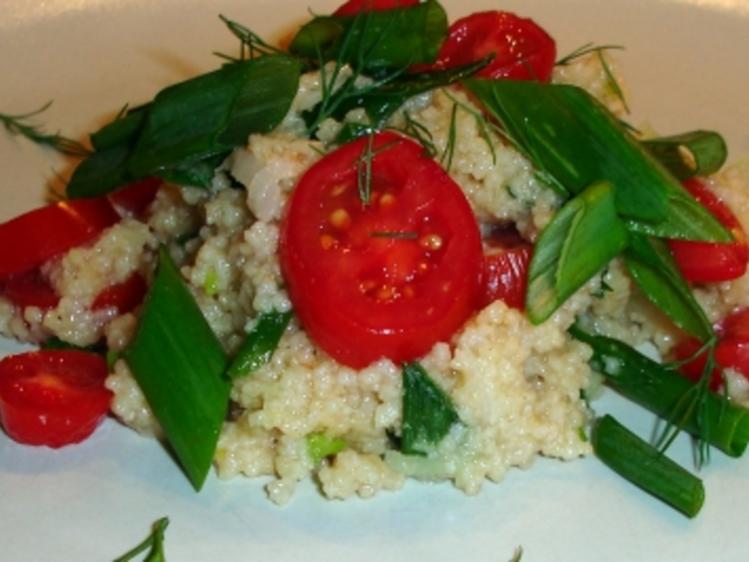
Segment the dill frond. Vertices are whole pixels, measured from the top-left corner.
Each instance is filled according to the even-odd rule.
[[[19,135],[39,145],[49,147],[64,155],[78,157],[85,157],[92,152],[79,142],[64,136],[58,132],[52,134],[45,132],[43,128],[28,121],[30,119],[37,116],[45,111],[52,105],[52,100],[40,108],[34,111],[22,114],[15,115],[0,113],[0,121],[11,135]]]

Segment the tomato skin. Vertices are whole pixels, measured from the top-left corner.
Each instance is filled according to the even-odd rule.
[[[154,200],[159,189],[163,183],[159,178],[152,177],[143,179],[118,189],[108,195],[109,201],[117,208],[124,211],[131,216],[139,217],[143,216],[148,207]]]
[[[527,285],[528,271],[533,249],[529,242],[514,247],[504,248],[485,254],[484,261],[482,306],[486,306],[496,300],[502,300],[507,306],[520,310],[524,309],[526,289]]]
[[[695,383],[701,379],[707,360],[705,353],[684,364],[679,367],[679,372],[688,379]],[[679,343],[674,350],[674,355],[677,360],[682,361],[686,360],[693,356],[705,345],[696,338],[689,338]],[[710,377],[709,388],[716,393],[720,388],[722,381],[721,371],[719,367],[715,367]]]
[[[72,350],[45,350],[10,356],[0,360],[0,422],[9,436],[18,442],[31,445],[44,445],[54,448],[80,442],[92,433],[109,410],[112,394],[103,384],[108,371],[105,359],[95,354]]]
[[[383,11],[391,9],[411,6],[419,4],[419,0],[349,0],[339,7],[333,14],[337,16],[351,16],[362,12],[379,11]]]
[[[143,277],[139,273],[135,272],[122,282],[111,286],[105,289],[97,295],[91,307],[94,311],[108,308],[112,308],[116,309],[118,314],[124,314],[133,310],[141,303],[148,289],[147,285]]]
[[[54,308],[58,305],[60,298],[38,268],[30,271],[12,275],[5,279],[0,285],[0,295],[8,299],[14,304],[23,308],[31,306],[46,310]]]
[[[69,200],[48,205],[24,214],[0,225],[0,280],[11,275],[30,271],[52,258],[74,247],[87,243],[96,237],[106,228],[116,223],[120,218],[106,198]]]
[[[356,177],[360,159],[369,139],[364,138],[344,146],[320,160],[307,171],[295,189],[282,225],[280,248],[281,265],[296,314],[313,340],[337,361],[359,369],[384,356],[399,364],[424,355],[438,341],[447,341],[478,306],[482,253],[478,226],[465,196],[439,165],[425,156],[421,146],[392,132],[375,135],[373,144],[371,204],[364,206],[359,199]],[[378,236],[381,232],[408,234],[408,237]],[[346,221],[333,221],[344,214]],[[429,240],[440,242],[429,248]]]
[[[510,12],[498,11],[487,11],[474,13],[456,21],[449,28],[448,37],[443,44],[434,67],[436,69],[446,69],[471,63],[491,54],[495,55],[494,60],[476,74],[482,77],[496,79],[534,80],[549,82],[556,58],[556,43],[548,33],[531,19],[522,18]]]
[[[687,190],[731,232],[735,239],[733,242],[723,244],[702,242],[671,240],[668,243],[675,260],[685,279],[694,283],[709,283],[727,281],[741,277],[746,271],[749,260],[749,249],[746,236],[738,220],[726,205],[699,180],[688,180],[683,183]]]

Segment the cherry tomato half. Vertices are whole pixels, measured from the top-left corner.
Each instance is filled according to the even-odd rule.
[[[60,298],[47,280],[42,274],[40,270],[37,268],[26,272],[20,273],[9,276],[0,284],[0,295],[8,299],[14,304],[20,307],[34,306],[45,310],[55,308],[59,302]]]
[[[120,188],[108,195],[109,201],[118,209],[136,217],[142,216],[148,207],[155,198],[158,190],[163,183],[162,179],[150,177],[138,181]]]
[[[707,359],[704,353],[698,356],[694,355],[704,346],[697,338],[690,338],[679,343],[674,350],[674,355],[677,361],[684,361],[693,357],[695,358],[679,367],[679,372],[688,379],[696,383],[700,380],[704,371]],[[715,367],[710,377],[709,387],[712,391],[717,392],[722,384],[721,368]]]
[[[749,258],[749,249],[746,236],[738,220],[726,205],[722,202],[699,180],[687,180],[683,184],[689,192],[731,232],[735,240],[726,244],[671,240],[669,246],[679,268],[686,279],[695,283],[707,283],[731,280],[742,276],[746,271]]]
[[[72,248],[83,244],[95,238],[106,228],[117,222],[120,218],[106,198],[80,199],[51,204],[24,214],[0,225],[0,278],[5,278],[11,275],[30,271],[52,258]]]
[[[337,16],[350,16],[362,12],[379,11],[383,11],[396,8],[412,6],[418,4],[420,0],[348,0],[333,13]]]
[[[485,251],[482,280],[482,306],[486,306],[496,300],[502,300],[510,307],[520,310],[524,309],[529,264],[532,256],[533,246],[522,238],[515,228],[499,226],[493,229],[484,240],[487,247]]]
[[[295,311],[311,337],[336,360],[358,369],[383,356],[400,363],[424,355],[435,342],[448,340],[478,306],[482,258],[481,239],[475,218],[463,193],[438,164],[424,155],[422,146],[393,133],[379,133],[372,138],[359,139],[324,157],[308,170],[297,185],[283,223],[280,250],[281,264]],[[371,155],[371,170],[368,166],[366,154]],[[369,186],[369,203],[364,192]],[[370,171],[371,185],[365,181]]]
[[[113,308],[117,309],[118,314],[124,314],[131,311],[141,303],[147,291],[147,285],[144,279],[138,272],[134,273],[123,282],[110,286],[97,295],[91,306],[92,310],[101,310],[107,308]]]
[[[81,441],[90,435],[108,412],[112,394],[103,384],[108,371],[105,359],[98,355],[74,350],[46,350],[10,356],[0,360],[0,420],[7,434],[18,442],[33,445],[45,445],[56,448]]]
[[[556,57],[556,44],[552,37],[531,19],[522,18],[510,12],[496,11],[474,13],[453,23],[450,27],[448,37],[442,45],[434,69],[444,69],[464,65],[481,59],[490,54],[495,54],[494,60],[479,72],[478,76],[497,79],[536,80],[546,83],[550,80]]]

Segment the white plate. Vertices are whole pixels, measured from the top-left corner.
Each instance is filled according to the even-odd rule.
[[[501,485],[486,484],[480,496],[468,498],[446,485],[408,484],[403,492],[343,503],[323,501],[311,485],[303,486],[287,508],[276,508],[264,498],[260,481],[235,480],[224,484],[211,476],[203,492],[196,495],[162,448],[109,421],[84,445],[59,451],[21,447],[0,435],[0,559],[15,562],[66,560],[80,562],[110,560],[140,540],[155,519],[168,514],[167,560],[197,562],[258,560],[301,561],[374,560],[452,560],[505,561],[522,544],[525,561],[622,561],[628,560],[746,561],[749,544],[746,523],[749,512],[749,459],[733,461],[718,453],[703,474],[708,502],[696,521],[688,521],[618,478],[593,458],[566,464],[540,459],[531,471],[512,471]],[[214,16],[221,12],[271,36],[281,34],[305,16],[306,3],[292,0],[49,0],[42,2],[3,0],[3,17],[0,21],[0,112],[24,112],[55,99],[55,105],[39,120],[74,137],[94,128],[127,102],[144,102],[162,86],[216,66],[213,50],[231,51],[236,46]],[[537,19],[557,38],[561,55],[588,41],[627,46],[620,58],[638,123],[645,119],[665,134],[700,128],[712,128],[725,132],[735,156],[749,153],[749,76],[745,58],[749,50],[749,4],[744,0],[514,0],[501,5]],[[42,202],[45,180],[53,180],[64,161],[23,141],[0,134],[1,221]],[[609,393],[595,407],[614,412],[627,424],[647,435],[653,418]],[[498,6],[490,1],[448,2],[452,16]],[[672,454],[682,465],[691,462],[687,440],[679,441]],[[312,5],[321,13],[337,3],[329,0]],[[9,342],[1,342],[0,351],[10,351]]]

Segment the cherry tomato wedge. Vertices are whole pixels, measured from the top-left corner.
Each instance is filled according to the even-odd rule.
[[[3,242],[0,246],[0,278],[5,278],[10,275],[30,271],[52,258],[74,247],[88,242],[96,237],[106,228],[117,222],[120,218],[106,198],[72,200],[53,204],[31,211],[0,225],[0,238]]]
[[[679,268],[686,279],[695,283],[707,283],[731,280],[742,276],[746,271],[749,258],[749,249],[746,236],[738,220],[726,205],[722,202],[700,180],[687,180],[683,184],[689,192],[731,232],[735,240],[726,244],[670,240],[669,246]]]
[[[56,307],[59,302],[60,298],[47,280],[38,268],[27,272],[12,275],[5,279],[0,285],[0,294],[8,299],[17,306],[24,307],[33,306],[42,309],[51,309]]]
[[[305,173],[293,193],[283,224],[280,248],[281,264],[296,314],[312,338],[337,361],[358,369],[384,356],[398,363],[422,356],[438,341],[447,341],[478,306],[482,260],[481,239],[476,221],[464,194],[437,163],[425,156],[422,146],[393,133],[380,133],[370,139],[364,138],[344,146],[320,160]],[[365,181],[371,171],[371,184]]]
[[[694,337],[683,341],[677,345],[674,351],[675,358],[679,361],[684,361],[693,357],[695,358],[679,367],[679,372],[687,378],[695,383],[700,380],[704,371],[707,359],[704,353],[695,357],[695,355],[704,345]],[[718,391],[722,383],[722,377],[720,367],[715,367],[711,375],[709,386],[711,390]]]
[[[140,274],[135,272],[123,282],[110,286],[99,293],[92,304],[92,310],[101,310],[107,308],[113,308],[117,309],[118,314],[124,314],[131,311],[141,303],[147,291],[147,285],[144,279]]]
[[[507,306],[520,310],[524,309],[529,264],[532,254],[532,247],[528,242],[514,247],[495,250],[484,255],[483,283],[483,294],[482,305],[486,306],[496,300],[503,300]]]
[[[447,38],[441,48],[434,68],[443,69],[464,65],[481,59],[490,54],[495,54],[494,60],[479,72],[478,76],[497,79],[536,80],[546,83],[550,80],[556,57],[556,44],[552,37],[542,28],[531,19],[522,18],[510,12],[496,11],[487,11],[472,14],[456,21],[450,26]]]
[[[412,6],[418,4],[420,0],[348,0],[333,13],[337,16],[347,16],[354,15],[361,12],[382,11],[402,7]]]
[[[148,207],[155,198],[159,188],[163,183],[161,179],[157,178],[147,178],[125,186],[109,194],[108,199],[115,207],[133,216],[138,217],[142,216]]]
[[[81,441],[90,435],[108,412],[112,394],[103,384],[108,372],[105,359],[95,354],[72,350],[45,350],[6,357],[0,361],[0,420],[7,434],[16,441],[31,445],[45,445],[56,448]]]

